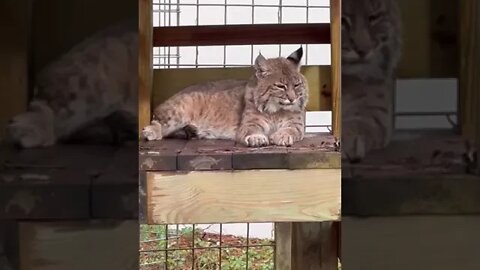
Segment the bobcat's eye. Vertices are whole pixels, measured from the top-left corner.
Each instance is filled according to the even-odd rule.
[[[294,88],[297,88],[301,86],[301,83],[296,83],[294,86]]]
[[[286,85],[285,84],[275,83],[275,85],[274,83],[275,87],[283,89],[286,89]]]

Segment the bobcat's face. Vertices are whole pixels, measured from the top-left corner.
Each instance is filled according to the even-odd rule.
[[[280,58],[266,59],[260,54],[256,59],[254,68],[256,72],[257,82],[256,90],[253,94],[254,102],[260,112],[274,113],[281,110],[290,111],[302,111],[306,105],[308,97],[308,88],[306,80],[300,72],[300,63],[303,52],[302,47],[286,58]]]
[[[399,16],[397,8],[395,4],[392,0],[344,0],[342,3],[342,70],[344,74],[353,75],[365,72],[372,72],[389,69],[391,64],[395,66],[399,48]]]

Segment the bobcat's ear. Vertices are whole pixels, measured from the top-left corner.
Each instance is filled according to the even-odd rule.
[[[258,78],[262,78],[266,77],[269,73],[269,72],[266,59],[260,52],[255,61],[254,68],[256,73],[256,77]]]
[[[287,57],[287,60],[291,61],[293,63],[298,67],[296,68],[300,68],[301,64],[301,62],[300,64],[303,54],[303,48],[301,47],[295,51]]]

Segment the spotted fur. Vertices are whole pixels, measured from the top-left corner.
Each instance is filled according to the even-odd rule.
[[[190,86],[176,94],[154,109],[154,119],[151,124],[145,127],[142,133],[147,140],[159,140],[173,133],[186,127],[191,127],[199,138],[210,139],[224,139],[235,140],[245,145],[255,147],[269,145],[276,145],[289,146],[295,142],[303,139],[305,126],[305,109],[308,98],[308,92],[306,80],[300,72],[300,62],[303,52],[302,47],[286,58],[281,57],[277,58],[267,59],[260,54],[256,59],[254,66],[255,74],[248,80],[226,80],[211,82]]]
[[[27,112],[20,114],[13,118],[7,129],[10,138],[16,143],[24,147],[35,147],[52,145],[61,140],[66,140],[73,135],[78,138],[78,133],[87,127],[110,124],[106,122],[118,122],[118,116],[128,119],[137,118],[137,67],[138,35],[135,21],[113,26],[92,36],[73,48],[58,59],[50,64],[38,74],[36,82],[36,92]],[[135,132],[136,128],[128,133]]]

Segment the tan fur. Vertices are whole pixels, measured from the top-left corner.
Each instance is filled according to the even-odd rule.
[[[362,159],[367,152],[385,147],[390,141],[392,130],[392,104],[393,74],[400,55],[401,38],[400,27],[400,15],[395,0],[343,0],[342,5],[342,128],[342,157],[354,160]]]
[[[199,138],[212,139],[226,139],[235,140],[245,145],[255,147],[272,144],[288,146],[302,139],[304,135],[304,118],[308,92],[306,80],[299,71],[302,49],[298,49],[287,58],[265,59],[261,54],[257,58],[254,66],[255,74],[248,80],[226,80],[194,85],[183,90],[155,108],[152,124],[144,128],[143,135],[147,140],[159,140],[176,132],[186,127],[192,127]]]
[[[136,96],[138,85],[137,69],[138,65],[138,39],[136,22],[127,22],[110,27],[95,34],[82,42],[44,68],[36,77],[36,92],[27,112],[20,114],[13,118],[8,128],[9,135],[12,141],[24,147],[48,146],[54,144],[59,140],[67,138],[87,125],[104,118],[116,112],[124,112],[135,118],[137,114],[137,100]]]

